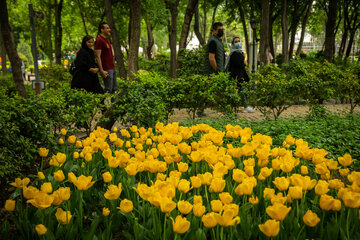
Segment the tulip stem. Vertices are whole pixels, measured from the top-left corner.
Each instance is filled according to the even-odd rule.
[[[165,235],[166,231],[166,214],[164,214],[164,223],[163,236],[163,240],[166,240],[166,233]]]
[[[349,228],[349,219],[350,213],[350,209],[349,207],[348,211],[346,224],[347,238],[348,239],[350,239]]]
[[[221,237],[220,235],[221,240],[223,240],[223,231],[224,227],[221,227]]]
[[[304,224],[298,234],[298,235],[296,239],[299,239],[300,236],[305,227],[305,224]]]

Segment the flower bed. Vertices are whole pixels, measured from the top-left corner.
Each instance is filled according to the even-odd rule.
[[[82,141],[77,141],[75,136],[67,136],[67,131],[62,129],[62,137],[59,141],[62,151],[50,157],[50,168],[39,172],[37,178],[17,178],[11,185],[17,188],[6,202],[5,209],[10,212],[1,228],[2,238],[19,237],[26,239],[38,236],[45,239],[71,238],[96,239],[127,238],[134,239],[259,239],[270,237],[303,239],[307,238],[336,239],[340,238],[349,239],[360,238],[360,172],[352,170],[353,159],[348,153],[336,160],[327,158],[327,152],[323,149],[312,148],[303,140],[287,136],[282,147],[273,147],[271,137],[260,134],[254,134],[250,128],[228,125],[224,133],[205,124],[199,124],[189,127],[181,127],[177,122],[166,126],[158,122],[154,130],[132,126],[129,130],[111,131],[99,128]],[[39,155],[47,160],[48,150],[40,148]],[[15,224],[16,230],[9,233],[10,224]]]

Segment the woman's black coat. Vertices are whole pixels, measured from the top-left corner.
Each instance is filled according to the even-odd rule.
[[[94,51],[86,47],[82,46],[78,53],[76,58],[74,62],[76,67],[76,70],[71,83],[71,88],[76,89],[84,89],[88,92],[97,93],[105,93],[99,82],[98,75],[93,73],[88,70],[91,68],[97,68],[95,61]]]
[[[241,53],[236,51],[232,53],[229,60],[229,67],[230,77],[231,77],[236,80],[239,87],[241,87],[241,83],[244,82],[248,82],[249,80],[249,78],[246,72],[245,68],[244,59],[244,55]]]

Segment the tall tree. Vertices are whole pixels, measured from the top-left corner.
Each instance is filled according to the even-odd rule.
[[[166,7],[170,12],[171,20],[168,20],[169,41],[170,45],[170,54],[171,52],[170,61],[170,77],[172,78],[176,78],[176,64],[177,64],[176,60],[177,56],[176,52],[177,36],[177,22],[179,0],[164,0],[165,2]]]
[[[12,73],[16,88],[17,88],[19,95],[27,99],[27,95],[26,90],[24,86],[24,82],[22,77],[21,66],[21,60],[19,57],[17,52],[13,34],[10,27],[8,14],[7,1],[5,0],[1,0],[0,3],[0,25],[2,38],[4,42],[5,48],[10,60],[12,68]]]
[[[269,30],[269,25],[270,5],[270,1],[268,0],[262,0],[261,5],[262,8],[260,32],[260,49],[259,47],[260,61],[261,63],[266,65],[268,63],[269,47],[269,35],[270,37]]]
[[[206,43],[205,39],[202,35],[200,31],[200,23],[199,8],[199,4],[197,4],[195,8],[195,17],[194,30],[195,34],[197,37],[199,41],[200,45],[204,46]]]
[[[189,0],[185,13],[184,20],[180,36],[179,45],[179,49],[177,59],[177,69],[181,68],[181,58],[185,50],[191,23],[193,15],[194,15],[196,6],[198,5],[198,0]]]
[[[301,51],[304,39],[306,28],[307,23],[311,12],[312,5],[314,1],[315,0],[308,0],[306,9],[306,13],[304,17],[303,18],[301,26],[301,34],[298,46],[296,53],[297,56],[300,56]]]
[[[330,62],[334,61],[333,60],[335,49],[335,31],[337,16],[337,8],[338,0],[329,0],[329,5],[327,11],[327,18],[325,36],[325,42],[324,59]]]
[[[240,15],[241,20],[243,27],[244,34],[245,40],[246,53],[249,54],[249,38],[247,29],[246,16],[245,18],[244,8],[243,4],[240,3],[240,0],[236,0],[236,2],[238,6],[238,8]]]
[[[88,32],[85,19],[84,12],[82,4],[82,1],[78,0],[76,0],[77,2],[77,3],[79,10],[82,22],[84,29],[86,35],[88,35]]]
[[[113,47],[114,47],[115,57],[116,62],[119,73],[119,76],[124,79],[126,79],[127,74],[126,73],[124,61],[124,56],[121,50],[119,35],[114,23],[112,8],[111,0],[105,0],[105,12],[107,19],[109,25],[112,31]]]
[[[6,51],[4,42],[2,38],[2,34],[0,33],[1,48],[1,52],[2,66],[2,71],[3,75],[6,75],[7,74],[6,61]]]
[[[129,21],[130,29],[130,33],[129,31],[130,36],[128,62],[128,74],[131,80],[133,78],[133,74],[136,74],[138,70],[138,56],[140,41],[140,37],[141,9],[141,0],[132,0],[130,4],[130,23]]]
[[[356,31],[359,29],[360,25],[359,17],[360,11],[360,3],[359,1],[351,0],[346,0],[344,1],[348,3],[348,7],[346,13],[347,14],[344,14],[345,19],[344,20],[346,23],[347,28],[350,33],[350,34],[346,51],[345,58],[348,58],[350,54]]]
[[[57,0],[54,0],[55,10],[55,52],[56,64],[62,65],[61,56],[62,37],[62,32],[61,17],[63,5],[63,0],[59,0],[59,4]]]
[[[155,42],[153,34],[153,26],[148,19],[146,15],[145,17],[145,21],[147,29],[147,35],[148,43],[146,47],[146,55],[149,60],[152,58],[152,49],[154,45]]]
[[[287,12],[287,0],[283,0],[282,15],[281,24],[282,22],[282,62],[284,63],[288,63],[289,61],[289,51],[288,47],[289,41],[288,29]]]

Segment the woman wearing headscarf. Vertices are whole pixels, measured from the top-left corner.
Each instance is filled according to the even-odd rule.
[[[248,82],[249,78],[247,73],[245,69],[245,65],[246,63],[245,58],[242,52],[242,48],[240,40],[240,38],[236,36],[237,37],[233,37],[231,44],[231,50],[228,58],[226,64],[225,69],[230,73],[230,77],[235,80],[238,86],[242,93],[244,92],[242,84],[244,82]],[[253,112],[256,110],[255,109],[249,106],[246,107],[246,99],[244,95],[244,101],[245,107],[244,112]]]
[[[82,41],[81,47],[77,54],[76,58],[74,62],[76,68],[71,84],[71,89],[83,89],[88,92],[97,93],[105,93],[99,82],[98,76],[97,74],[99,70],[98,66],[95,62],[95,57],[93,48],[94,44],[94,39],[92,36],[86,35]]]

